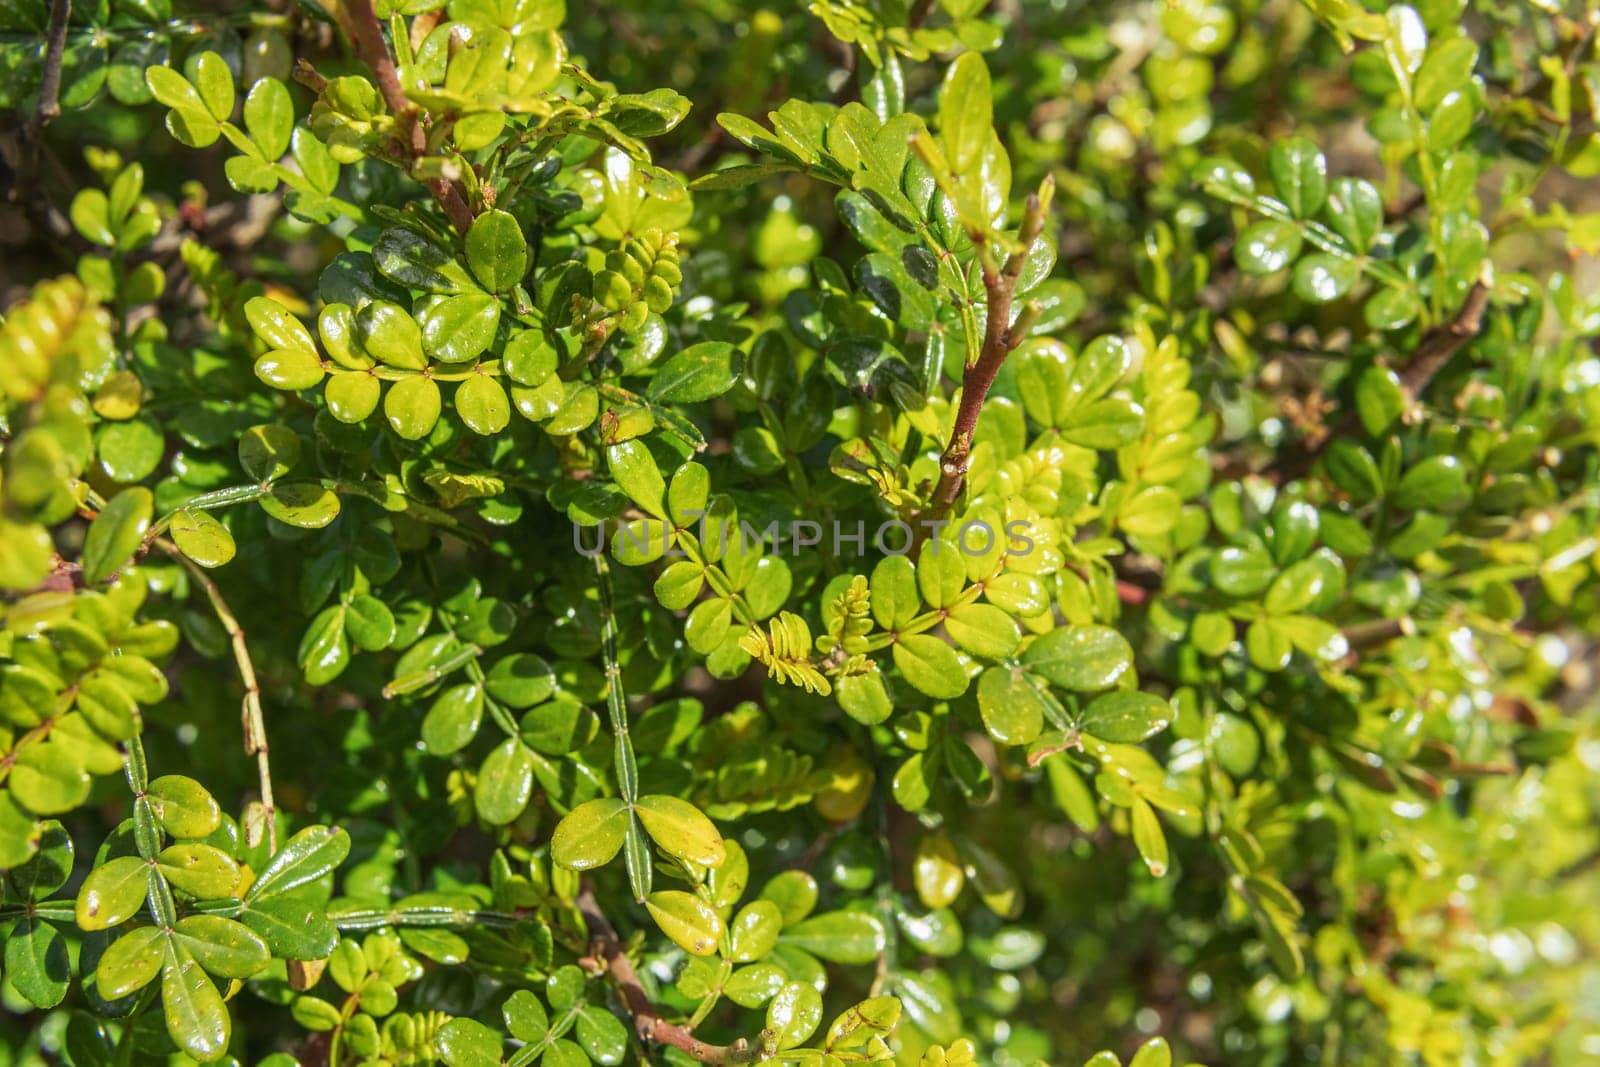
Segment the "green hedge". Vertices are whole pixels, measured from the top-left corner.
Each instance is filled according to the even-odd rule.
[[[715,0],[572,6],[560,0],[337,0],[185,6],[183,0],[0,3],[0,104],[9,110],[0,363],[0,805],[1,1063],[451,1064],[1123,1065],[1592,1063],[1600,1054],[1600,736],[1595,697],[1600,511],[1599,10],[1458,0],[1372,10],[1357,1],[814,0],[809,11]]]

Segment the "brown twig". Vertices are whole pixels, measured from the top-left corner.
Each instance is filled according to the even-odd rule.
[[[1474,283],[1456,316],[1448,323],[1433,328],[1424,335],[1413,355],[1397,372],[1407,408],[1418,399],[1437,375],[1460,350],[1480,332],[1491,294],[1489,286],[1481,279]],[[1355,432],[1360,423],[1353,410],[1319,439],[1303,441],[1300,448],[1282,453],[1277,460],[1262,470],[1263,475],[1282,484],[1305,476],[1325,447],[1334,440]]]
[[[328,5],[354,45],[361,60],[372,70],[380,91],[401,132],[400,143],[413,160],[427,153],[427,137],[416,110],[405,94],[393,56],[383,36],[382,26],[374,11],[371,0],[346,0],[341,4]],[[434,178],[425,182],[457,231],[464,233],[470,228],[475,218],[458,183],[446,178]]]
[[[276,816],[267,739],[258,681],[243,629],[213,579],[172,541],[159,537],[154,539],[153,545],[182,565],[205,592],[214,612],[229,638],[244,691],[242,706],[243,745],[247,755],[254,755],[257,761],[259,786],[270,855],[277,852]]]
[[[1408,402],[1415,401],[1454,355],[1480,332],[1490,296],[1490,289],[1481,280],[1474,283],[1459,313],[1448,325],[1428,332],[1408,364],[1399,371],[1400,382]]]
[[[667,1022],[649,998],[612,925],[601,910],[591,888],[585,885],[575,901],[589,928],[591,940],[591,971],[605,970],[617,987],[634,1022],[635,1030],[641,1042],[661,1044],[676,1048],[703,1064],[738,1064],[764,1062],[776,1054],[776,1036],[770,1031],[763,1031],[754,1047],[742,1040],[730,1046],[709,1045],[699,1040],[687,1028]]]
[[[61,114],[59,98],[64,51],[71,9],[71,0],[52,0],[47,33],[44,68],[40,84],[39,99],[32,125],[35,133]]]
[[[935,0],[916,0],[910,11],[907,24],[909,29],[916,30],[923,27],[931,15],[935,4]]]
[[[1011,317],[1015,288],[1026,260],[1028,250],[1042,231],[1051,187],[1048,179],[1040,194],[1030,194],[1018,238],[1018,246],[999,271],[987,265],[982,273],[987,295],[985,331],[978,359],[964,369],[962,394],[951,438],[941,458],[939,480],[933,492],[926,518],[937,519],[946,516],[961,492],[970,463],[971,444],[983,403],[1006,357],[1027,334],[1023,318],[1013,325]]]

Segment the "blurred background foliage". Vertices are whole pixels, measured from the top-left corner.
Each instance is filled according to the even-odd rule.
[[[1402,634],[1354,670],[1368,692],[1426,693],[1427,727],[1397,717],[1395,731],[1420,730],[1479,772],[1446,778],[1440,803],[1354,785],[1321,765],[1284,763],[1281,737],[1263,730],[1262,708],[1313,710],[1340,703],[1316,677],[1208,676],[1189,647],[1141,614],[1127,625],[1143,664],[1174,679],[1180,709],[1169,767],[1205,746],[1240,783],[1239,808],[1312,917],[1308,970],[1297,978],[1268,967],[1204,841],[1173,837],[1173,877],[1152,880],[1129,849],[1107,863],[1105,831],[1079,832],[1050,808],[1049,788],[974,811],[964,831],[984,841],[1009,843],[1029,904],[1017,923],[977,913],[961,960],[926,971],[932,1003],[953,1003],[997,1064],[1063,1062],[1158,1031],[1206,1063],[1589,1063],[1600,1055],[1600,704],[1596,703],[1600,589],[1588,564],[1517,587],[1528,611]],[[1365,329],[1360,302],[1305,302],[1287,285],[1237,269],[1233,212],[1203,188],[1205,159],[1264,160],[1269,144],[1300,133],[1318,142],[1331,175],[1365,176],[1378,186],[1391,224],[1415,212],[1414,191],[1385,160],[1382,55],[1340,39],[1364,9],[1351,0],[1136,3],[1001,0],[977,13],[965,44],[983,49],[995,79],[996,121],[1022,189],[1054,176],[1060,220],[1057,275],[1081,288],[1082,309],[1061,335],[1073,345],[1142,322],[1181,337],[1206,409],[1217,413],[1218,483],[1235,481],[1296,441],[1325,431],[1323,408],[1304,403],[1332,360],[1368,359],[1389,342]],[[224,147],[196,153],[169,139],[142,76],[144,66],[216,50],[246,85],[306,60],[327,76],[357,67],[314,4],[108,0],[73,5],[58,119],[36,122],[45,0],[0,1],[1,305],[11,306],[38,280],[74,270],[90,246],[67,218],[73,195],[138,160],[161,223],[147,256],[181,284],[176,238],[192,235],[221,254],[220,265],[288,300],[343,247],[266,196],[233,196],[223,177]],[[1424,0],[1416,9],[1431,31],[1463,23],[1482,44],[1483,117],[1473,136],[1496,265],[1555,310],[1508,342],[1522,360],[1535,350],[1593,391],[1600,382],[1595,254],[1600,248],[1594,7],[1514,0]],[[774,6],[728,0],[610,0],[568,7],[564,31],[572,52],[596,75],[632,92],[671,86],[694,102],[686,121],[652,144],[658,164],[694,175],[749,156],[714,120],[719,111],[759,116],[788,97],[841,101],[859,97],[872,63],[829,28],[906,24],[906,6],[889,0]],[[346,892],[379,895],[420,882],[418,866],[475,879],[480,861],[436,810],[465,802],[457,771],[418,754],[415,725],[342,695],[382,688],[386,666],[358,656],[337,689],[297,690],[302,716],[273,736],[285,810],[340,820],[355,841]],[[823,182],[785,173],[741,190],[699,193],[682,237],[688,306],[747,306],[753,322],[781,323],[788,294],[812,285],[818,256],[851,263],[860,253]],[[227,799],[255,787],[250,763],[199,751],[194,740],[237,730],[224,632],[193,596],[159,605],[212,666],[184,671],[182,689],[147,711],[150,763],[176,770],[204,761],[207,787]],[[818,874],[853,887],[858,831],[823,837],[797,813],[758,815],[777,867],[822,844]],[[1568,505],[1545,513],[1536,535],[1594,549],[1594,423],[1571,434],[1582,470],[1565,472]],[[186,414],[198,436],[239,404],[252,422],[269,416],[246,364],[218,359]],[[8,984],[0,1062],[53,1062],[66,1018],[31,1013]],[[572,649],[598,640],[582,573],[560,577],[545,595]],[[264,560],[241,559],[230,593],[240,614],[272,618],[278,579]],[[622,580],[626,646],[661,638],[642,582]],[[930,113],[945,65],[904,56],[908,109]],[[1489,369],[1458,368],[1444,384],[1469,422],[1473,388],[1513,391]],[[294,673],[298,630],[252,632],[280,673]],[[442,968],[421,979],[430,1003],[463,1003],[460,975]],[[527,570],[527,548],[482,561],[484,587]],[[376,168],[357,174],[351,194],[381,199],[398,179]],[[1429,600],[1428,578],[1386,578],[1408,606]],[[73,816],[85,830],[118,810],[110,800]],[[204,346],[206,333],[171,322],[175,344]],[[182,589],[184,572],[155,563],[156,582]],[[951,1039],[935,1012],[922,1017],[933,1037]],[[1272,494],[1246,484],[1244,511]],[[1181,703],[1209,678],[1216,697]],[[300,113],[312,96],[291,84]]]

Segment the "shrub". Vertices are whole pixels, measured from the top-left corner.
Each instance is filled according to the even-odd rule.
[[[1117,4],[814,0],[810,15],[716,0],[565,8],[561,0],[306,0],[299,4],[0,4],[0,96],[16,115],[5,231],[14,279],[0,333],[0,870],[8,1063],[514,1064],[1168,1064],[1590,1063],[1600,1049],[1595,653],[1600,477],[1599,247],[1596,16],[1492,1]]]

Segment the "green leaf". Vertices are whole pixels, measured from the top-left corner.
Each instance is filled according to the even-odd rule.
[[[1173,717],[1172,706],[1166,701],[1152,694],[1134,691],[1121,691],[1105,694],[1095,699],[1084,712],[1078,724],[1082,731],[1102,740],[1118,743],[1138,743],[1167,728]]]
[[[240,922],[214,915],[192,915],[180,920],[175,927],[174,939],[193,956],[206,971],[221,978],[238,979],[248,978],[266,967],[270,959],[268,947],[264,941]]]
[[[372,251],[375,266],[384,276],[406,287],[437,293],[456,293],[473,291],[477,289],[467,271],[449,251],[409,229],[393,228],[382,231]]]
[[[1129,1062],[1128,1067],[1172,1067],[1172,1055],[1168,1044],[1165,1039],[1157,1037],[1151,1039],[1142,1045]]]
[[[1384,215],[1381,194],[1372,183],[1364,179],[1341,177],[1333,181],[1325,210],[1334,229],[1349,242],[1355,252],[1364,253],[1372,248],[1382,232]]]
[[[901,628],[910,622],[920,610],[921,602],[914,565],[904,556],[888,556],[875,565],[870,582],[870,593],[873,616],[881,627],[892,630]]]
[[[477,735],[484,708],[483,688],[475,683],[464,683],[445,690],[435,699],[421,725],[422,741],[434,755],[443,756],[451,755],[465,747]]]
[[[954,174],[974,184],[979,180],[978,172],[994,135],[991,79],[981,54],[969,51],[962,54],[951,64],[939,93],[938,123],[944,154]]]
[[[0,863],[14,867],[24,864],[38,851],[38,836],[42,833],[42,825],[18,805],[9,791],[0,792]]]
[[[628,1030],[616,1016],[602,1008],[591,1007],[579,1012],[575,1028],[578,1044],[593,1062],[608,1066],[622,1064],[628,1047],[629,1039]]]
[[[672,356],[658,370],[650,385],[649,396],[654,401],[668,403],[691,403],[709,400],[728,391],[736,381],[739,365],[739,351],[727,342],[705,341],[690,346]]]
[[[1316,560],[1302,560],[1281,572],[1269,587],[1263,603],[1266,613],[1274,615],[1287,615],[1300,611],[1313,602],[1321,593],[1324,582],[1324,573],[1321,563]]]
[[[1037,684],[1018,666],[996,666],[988,668],[980,677],[977,693],[978,706],[987,730],[996,741],[1005,745],[1026,745],[1039,736],[1047,712],[1044,697],[1039,693]]]
[[[1264,218],[1253,223],[1241,231],[1234,247],[1234,255],[1241,269],[1251,274],[1269,274],[1286,268],[1297,256],[1302,246],[1302,239],[1299,227],[1288,221]]]
[[[331,414],[341,422],[353,424],[362,422],[375,410],[381,397],[382,387],[379,379],[364,371],[344,371],[331,374],[325,387],[324,397]]]
[[[1133,840],[1151,875],[1158,878],[1164,876],[1169,867],[1169,857],[1166,839],[1158,818],[1150,804],[1141,797],[1136,795],[1132,799],[1130,815]]]
[[[350,638],[357,646],[366,651],[378,651],[390,646],[396,635],[397,627],[393,613],[385,603],[374,596],[362,594],[352,597],[345,606],[344,617],[344,628]]]
[[[610,446],[607,450],[607,461],[612,478],[628,497],[648,514],[662,518],[667,517],[666,498],[666,485],[656,461],[642,441],[634,440]]]
[[[1349,646],[1343,634],[1336,626],[1322,619],[1306,615],[1291,615],[1273,619],[1273,626],[1288,639],[1292,646],[1311,658],[1329,662],[1335,662],[1348,654]]]
[[[1412,90],[1413,101],[1420,112],[1432,112],[1451,92],[1468,89],[1472,73],[1478,57],[1478,44],[1469,36],[1460,36],[1433,42],[1416,74]]]
[[[441,1028],[435,1040],[435,1045],[439,1056],[450,1067],[489,1067],[502,1063],[502,1044],[500,1036],[481,1023],[469,1018],[453,1018]]]
[[[49,819],[38,828],[37,851],[25,862],[12,865],[4,876],[17,898],[26,901],[42,901],[66,883],[72,874],[74,851],[71,839],[60,822]]]
[[[207,836],[216,830],[221,823],[221,811],[216,801],[207,790],[192,778],[180,775],[165,775],[149,783],[147,793],[153,813],[168,833],[177,838],[199,838]]]
[[[205,104],[196,88],[178,71],[166,66],[150,66],[145,75],[148,87],[157,101],[170,108],[205,109]]]
[[[53,815],[67,812],[81,805],[89,797],[90,777],[82,762],[83,756],[60,731],[59,727],[48,741],[19,748],[13,755],[12,773],[9,780],[10,790],[16,801],[37,815]]]
[[[1244,547],[1226,547],[1212,557],[1210,566],[1211,580],[1218,590],[1232,597],[1250,597],[1266,588],[1275,573],[1274,563],[1269,553],[1257,544]]]
[[[341,675],[350,662],[350,650],[345,623],[347,608],[342,604],[327,607],[313,619],[307,628],[297,651],[297,658],[307,682],[312,685],[325,685]]]
[[[719,867],[726,857],[721,834],[712,822],[694,805],[670,795],[648,795],[639,798],[636,804],[638,818],[653,841],[664,851],[683,860],[705,867]]]
[[[934,699],[950,699],[961,695],[968,687],[968,678],[960,658],[953,648],[938,638],[927,634],[902,635],[892,646],[892,660],[911,685]]]
[[[219,1058],[226,1052],[231,1030],[231,1017],[215,986],[185,949],[169,938],[162,970],[162,998],[168,1033],[180,1049],[196,1060],[206,1063]]]
[[[206,568],[220,567],[232,560],[237,550],[233,537],[222,523],[207,511],[179,510],[173,517],[169,525],[169,535],[186,556]]]
[[[500,320],[501,304],[495,297],[482,293],[466,293],[434,299],[419,304],[416,315],[424,350],[433,359],[452,364],[470,361],[486,351],[494,341]]]
[[[396,434],[407,440],[417,440],[427,435],[436,424],[441,412],[441,393],[433,378],[415,376],[402,379],[391,385],[384,397],[384,413],[389,424]]]
[[[151,491],[143,487],[131,487],[112,497],[91,524],[83,545],[82,563],[84,582],[97,585],[111,576],[130,560],[140,545],[152,517],[154,499]]]
[[[573,809],[556,827],[551,844],[551,856],[555,863],[573,870],[586,870],[608,864],[621,848],[627,833],[630,819],[626,802],[619,798],[601,798],[586,802]]]
[[[1348,293],[1360,277],[1360,266],[1353,260],[1327,253],[1317,253],[1299,260],[1294,270],[1292,286],[1297,295],[1310,302],[1325,303],[1339,298]]]
[[[149,887],[148,866],[137,856],[126,856],[110,860],[91,871],[80,888],[75,905],[75,922],[84,931],[104,930],[121,924],[138,912],[144,904]]]
[[[775,995],[768,1007],[765,1028],[776,1033],[779,1050],[794,1048],[802,1044],[814,1033],[821,1022],[823,1009],[821,994],[812,986],[803,982],[794,981],[787,984]]]
[[[1131,536],[1143,538],[1153,538],[1165,535],[1177,525],[1182,513],[1182,498],[1176,490],[1167,485],[1151,485],[1124,499],[1117,516],[1118,524]]]
[[[1251,662],[1260,669],[1272,672],[1283,670],[1288,664],[1292,655],[1293,647],[1287,632],[1279,620],[1263,616],[1252,622],[1246,632],[1246,649]]]
[[[95,973],[95,988],[100,997],[106,1000],[115,1000],[135,992],[150,983],[161,970],[165,949],[166,936],[159,928],[146,926],[135,928],[113,942],[100,957]]]
[[[355,321],[356,335],[366,353],[384,364],[402,369],[421,370],[427,366],[427,360],[423,353],[421,328],[411,314],[396,304],[377,299],[358,310]]]
[[[269,77],[257,80],[247,96],[243,110],[243,117],[247,133],[260,149],[264,159],[275,162],[288,151],[294,124],[294,109],[288,90],[282,82]]]
[[[37,1008],[52,1009],[64,999],[71,977],[71,966],[66,943],[54,926],[30,915],[17,922],[5,938],[4,959],[6,978],[27,1001]]]
[[[785,926],[804,920],[814,909],[818,901],[819,891],[815,878],[808,872],[800,870],[788,870],[775,875],[762,889],[761,898],[771,900],[779,906]]]
[[[560,356],[541,331],[523,330],[514,334],[503,350],[501,357],[502,368],[513,381],[522,385],[535,386],[551,378],[556,372]]]
[[[261,509],[275,519],[288,525],[306,529],[320,529],[330,524],[340,513],[340,500],[335,492],[318,483],[306,481],[276,484],[260,502]]]
[[[665,890],[650,894],[645,903],[650,915],[666,936],[685,951],[695,956],[710,956],[716,954],[723,931],[723,921],[710,906],[694,894],[678,890]]]
[[[282,350],[272,350],[258,358],[254,365],[255,373],[264,383],[285,391],[297,391],[313,387],[322,380],[325,370],[319,357],[313,352]]]
[[[527,653],[517,653],[498,660],[485,678],[485,688],[489,696],[513,709],[526,709],[547,699],[555,690],[555,678],[550,666],[540,657]]]
[[[862,912],[834,911],[806,919],[784,929],[779,942],[803,950],[830,962],[845,964],[862,964],[874,962],[886,944],[886,937],[882,926],[874,916]]]
[[[840,706],[850,717],[864,725],[875,725],[887,720],[893,712],[893,704],[885,687],[882,674],[874,667],[866,673],[846,675],[835,681],[834,694]]]
[[[108,200],[104,191],[97,189],[84,189],[73,198],[69,210],[69,217],[75,229],[86,239],[95,244],[108,248],[115,247],[117,238],[110,225]]]
[[[901,1017],[902,1007],[900,1000],[893,996],[873,996],[857,1003],[836,1018],[829,1028],[825,1046],[831,1050],[849,1050],[866,1046],[874,1036],[885,1036],[893,1032]]]
[[[1408,509],[1448,510],[1462,505],[1472,495],[1465,471],[1458,457],[1447,455],[1434,455],[1421,461],[1406,472],[1394,490],[1393,499],[1397,506]]]
[[[549,1029],[549,1018],[542,1004],[534,994],[527,990],[518,990],[509,997],[503,1007],[502,1012],[508,1031],[512,1037],[528,1042],[539,1042]]]
[[[588,1067],[590,1061],[581,1047],[571,1041],[564,1039],[557,1039],[543,1052],[542,1067]]]
[[[163,849],[157,858],[159,871],[175,889],[201,900],[219,899],[233,895],[239,881],[240,872],[237,863],[221,849],[201,843],[178,843]]]
[[[285,426],[274,424],[261,424],[246,430],[240,439],[237,450],[240,463],[247,475],[256,482],[265,483],[279,479],[296,466],[302,453],[300,437]]]
[[[302,322],[277,301],[266,297],[254,297],[246,301],[244,308],[247,319],[256,335],[271,349],[287,353],[317,358],[317,349],[310,333]]]
[[[1364,318],[1369,326],[1378,330],[1392,330],[1404,328],[1420,314],[1423,305],[1415,292],[1409,289],[1385,288],[1372,295],[1364,304]]]
[[[474,796],[475,808],[479,817],[491,825],[505,825],[516,819],[527,805],[532,794],[534,755],[518,738],[512,737],[501,742],[480,765]]]
[[[247,891],[244,899],[248,902],[263,901],[320,878],[338,866],[350,852],[350,837],[341,827],[311,826],[300,831],[283,844],[282,848],[260,872]]]
[[[216,52],[208,51],[200,54],[194,61],[193,81],[205,106],[213,118],[220,122],[229,119],[232,114],[235,102],[235,90],[233,76],[225,61]]]
[[[520,281],[527,270],[529,260],[527,243],[515,218],[505,211],[492,210],[477,217],[467,235],[465,244],[468,265],[479,282],[491,292],[505,292]]]
[[[239,914],[239,920],[262,939],[276,958],[304,960],[324,959],[332,952],[338,940],[337,930],[325,915],[325,909],[299,892],[267,897],[247,904]]]
[[[1074,408],[1058,426],[1062,438],[1070,443],[1093,449],[1113,450],[1136,441],[1144,429],[1144,410],[1131,400],[1119,398],[1106,398]]]
[[[1269,150],[1268,166],[1277,195],[1293,214],[1301,218],[1311,218],[1322,208],[1327,192],[1326,161],[1314,142],[1304,137],[1297,136],[1275,141]]]
[[[1101,690],[1114,685],[1132,670],[1132,649],[1122,635],[1109,627],[1094,625],[1058,628],[1034,640],[1023,654],[1023,664],[1055,685],[1082,692]]]
[[[505,429],[510,421],[510,402],[504,389],[496,379],[486,374],[478,373],[469,377],[458,386],[455,396],[455,407],[462,420],[473,432],[483,436],[494,435]]]
[[[775,946],[783,924],[782,912],[774,902],[767,900],[755,900],[741,909],[729,927],[730,957],[734,962],[750,962],[764,958]]]

